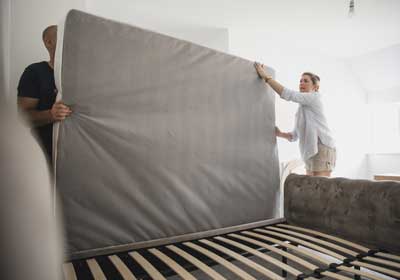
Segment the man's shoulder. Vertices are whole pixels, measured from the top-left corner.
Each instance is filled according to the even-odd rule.
[[[26,69],[26,70],[31,71],[41,71],[47,67],[48,67],[48,63],[46,61],[43,61],[39,62],[33,63],[27,66]]]

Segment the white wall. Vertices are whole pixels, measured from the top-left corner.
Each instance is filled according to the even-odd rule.
[[[387,94],[392,93],[394,89],[400,89],[400,81],[399,77],[400,73],[400,44],[396,44],[391,46],[368,53],[364,55],[353,57],[349,59],[350,64],[356,75],[356,76],[362,84],[369,97],[369,102],[380,101],[382,93]],[[396,100],[400,101],[400,95]]]
[[[400,103],[400,85],[394,85],[391,87],[386,87],[383,89],[379,89],[371,91],[369,91],[367,95],[369,105],[370,104],[379,104],[396,103]],[[377,70],[376,73],[380,73]],[[399,71],[396,73],[400,73]],[[399,60],[397,61],[400,61],[400,57]]]
[[[160,6],[158,9],[150,9],[141,0],[114,0],[111,6],[108,0],[86,0],[87,11],[94,14],[133,25],[139,27],[165,34],[177,38],[193,42],[207,47],[226,52],[229,50],[228,29],[224,28],[206,26],[201,24],[193,24],[170,15],[164,11]]]
[[[47,51],[42,42],[42,32],[47,26],[58,23],[65,15],[68,10],[74,8],[84,9],[84,0],[60,0],[56,1],[50,0],[11,0],[11,30],[10,45],[11,49],[10,54],[10,84],[9,97],[11,100],[16,99],[18,81],[23,71],[29,64],[49,59]]]
[[[271,37],[266,30],[264,37],[253,38],[247,30],[230,30],[230,49],[234,54],[254,60],[260,61],[276,69],[276,77],[283,85],[293,89],[298,89],[298,83],[301,73],[307,71],[316,72],[321,78],[321,86],[320,90],[324,95],[325,108],[329,124],[334,133],[337,143],[338,155],[337,168],[332,175],[354,178],[366,178],[366,159],[367,143],[364,141],[368,130],[368,125],[365,121],[367,108],[366,103],[366,95],[345,59],[334,58],[302,47],[301,45],[291,44],[284,34],[280,37]],[[289,103],[277,98],[276,105],[276,124],[284,131],[292,130],[294,123],[294,116],[297,109],[297,104]],[[285,161],[300,157],[298,150],[298,143],[292,143],[279,139],[278,144],[280,160]],[[251,42],[258,42],[257,45]]]
[[[2,0],[0,3],[0,68],[0,97],[8,96],[10,79],[10,31],[11,9],[11,4],[10,0]]]
[[[369,115],[369,120],[370,130],[367,139],[369,139],[368,160],[368,178],[372,179],[374,174],[383,173],[400,173],[400,73],[400,43],[392,46],[371,52],[364,55],[354,57],[349,60],[351,66],[367,95]]]
[[[373,179],[374,175],[381,174],[385,174],[389,173],[396,174],[400,174],[400,156],[398,153],[396,154],[385,153],[387,154],[369,154],[367,155],[368,161],[368,179]]]

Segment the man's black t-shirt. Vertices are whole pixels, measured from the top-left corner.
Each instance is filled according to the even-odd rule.
[[[35,63],[28,66],[23,73],[20,79],[18,87],[18,97],[26,97],[39,99],[39,101],[36,109],[40,111],[43,110],[50,110],[56,100],[57,90],[55,85],[54,74],[53,70],[45,60],[44,62]],[[52,124],[48,124],[41,126],[35,127],[34,131],[37,135],[50,161],[52,157]]]

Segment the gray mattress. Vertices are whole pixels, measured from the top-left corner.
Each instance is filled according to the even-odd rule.
[[[279,172],[276,139],[274,133],[275,114],[273,94],[258,77],[250,61],[150,31],[73,10],[68,13],[63,28],[59,28],[58,65],[60,79],[58,86],[64,102],[72,107],[73,115],[60,124],[56,146],[56,186],[61,199],[69,254],[88,252],[147,241],[218,229],[277,218],[279,207]]]

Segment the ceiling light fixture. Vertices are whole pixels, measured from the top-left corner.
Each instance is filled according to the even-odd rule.
[[[349,5],[349,17],[352,17],[354,15],[355,9],[355,5],[354,0],[350,0]]]

